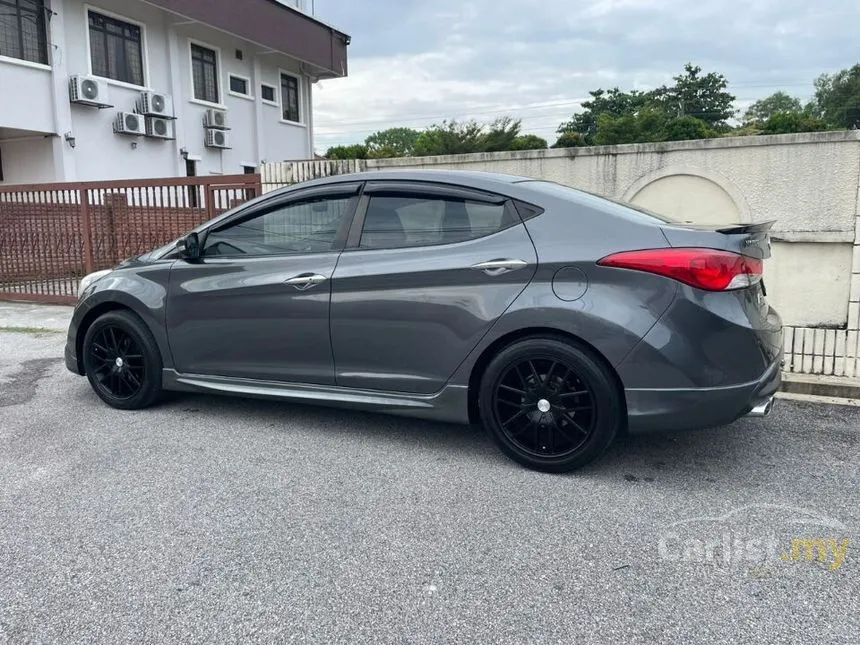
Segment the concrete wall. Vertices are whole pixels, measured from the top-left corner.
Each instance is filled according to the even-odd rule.
[[[197,161],[197,175],[242,173],[244,165],[257,166],[260,162],[312,157],[311,83],[302,73],[297,61],[197,23],[192,23],[139,0],[53,0],[49,31],[50,67],[0,59],[0,84],[4,95],[0,105],[0,154],[7,156],[5,139],[38,132],[53,135],[51,147],[37,146],[26,155],[14,154],[26,163],[13,174],[15,182],[74,181],[180,176],[186,174],[184,151]],[[144,88],[108,80],[108,102],[115,107],[103,110],[69,103],[67,86],[70,75],[91,73],[87,19],[88,8],[144,25]],[[170,141],[113,134],[113,123],[118,111],[132,111],[141,89],[165,92],[174,98],[176,140]],[[190,60],[190,40],[198,41],[220,52],[219,79],[220,98],[216,104],[207,105],[193,99]],[[262,104],[260,83],[272,85],[280,102],[280,69],[299,76],[303,124],[283,122],[279,105]],[[223,150],[207,148],[204,144],[205,131],[202,124],[205,111],[211,107],[227,110],[233,149]],[[229,93],[229,76],[232,72],[249,80],[250,98]],[[64,140],[66,132],[75,137],[74,149]],[[11,95],[8,88],[23,88]],[[46,177],[45,168],[52,169],[52,176]],[[4,137],[4,129],[16,130]],[[8,177],[2,183],[13,183]]]
[[[52,88],[50,67],[27,63],[26,65],[12,59],[0,57],[0,85],[2,96],[0,103],[0,127],[6,128],[48,133],[54,132],[55,126],[51,97]]]
[[[16,184],[27,182],[33,180],[39,182],[50,182],[54,175],[54,170],[52,154],[52,140],[44,137],[28,138],[4,142],[0,150],[0,162],[5,183]]]

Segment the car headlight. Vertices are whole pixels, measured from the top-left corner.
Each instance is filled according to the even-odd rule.
[[[79,284],[78,293],[79,298],[89,286],[90,286],[113,271],[109,269],[99,271],[89,274],[82,278]]]

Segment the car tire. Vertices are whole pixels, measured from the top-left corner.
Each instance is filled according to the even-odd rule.
[[[533,337],[519,341],[504,348],[491,360],[480,379],[479,406],[482,423],[502,451],[513,460],[528,468],[555,473],[572,471],[593,461],[602,455],[616,437],[624,417],[624,408],[622,396],[609,369],[588,350],[556,337]]]
[[[88,328],[83,343],[83,361],[85,373],[94,391],[105,403],[117,409],[130,410],[146,408],[157,402],[161,396],[162,360],[157,344],[150,331],[137,315],[129,311],[113,311],[100,316]]]

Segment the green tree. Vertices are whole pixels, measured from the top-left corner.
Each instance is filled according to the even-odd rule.
[[[663,124],[662,138],[659,140],[666,141],[676,141],[702,139],[715,137],[717,134],[704,120],[691,116],[683,116],[670,119]]]
[[[488,125],[477,148],[474,152],[494,152],[511,150],[520,133],[521,127],[521,121],[507,116],[496,119]]]
[[[650,93],[650,99],[665,110],[667,114],[678,117],[692,116],[700,119],[713,128],[728,129],[726,121],[734,116],[736,112],[733,106],[736,97],[726,91],[728,80],[721,74],[711,72],[703,75],[701,67],[688,63],[684,66],[684,73],[674,78],[675,83],[671,86],[663,86]]]
[[[521,121],[508,117],[502,117],[484,125],[476,121],[459,122],[454,120],[435,124],[419,134],[414,147],[415,156],[462,154],[543,148],[547,147],[547,141],[533,135],[521,135]]]
[[[645,106],[649,99],[649,95],[640,91],[622,92],[618,87],[607,90],[599,89],[589,92],[592,98],[582,103],[583,111],[574,115],[570,120],[561,124],[557,131],[560,136],[556,147],[573,147],[567,144],[578,142],[578,137],[564,137],[571,134],[580,134],[585,145],[594,145],[598,127],[598,123],[601,115],[617,118],[634,115],[640,109]]]
[[[586,140],[585,135],[579,132],[571,131],[561,133],[552,147],[557,148],[582,147],[590,145]]]
[[[614,145],[632,143],[641,141],[641,130],[636,115],[630,115],[617,117],[604,113],[599,116],[596,133],[594,137],[594,143],[597,145]]]
[[[813,103],[813,116],[822,118],[827,124],[837,128],[850,129],[860,127],[860,63],[834,74],[822,74],[815,82],[815,97]]]
[[[773,115],[761,125],[761,134],[778,134],[804,132],[824,131],[828,129],[827,123],[823,120],[802,113],[792,112],[780,112]]]
[[[369,149],[367,153],[367,159],[380,159],[395,158],[400,156],[395,149],[387,145],[382,147],[378,147],[371,150]]]
[[[395,127],[372,134],[364,141],[370,158],[403,157],[413,156],[416,142],[420,134],[417,130],[406,127]]]
[[[598,120],[598,128],[594,140],[597,145],[614,145],[634,143],[664,141],[665,134],[666,115],[659,108],[644,108],[633,115],[629,115],[616,118],[603,113]]]
[[[344,160],[359,159],[364,159],[368,158],[368,151],[366,146],[362,144],[353,144],[355,145],[330,147],[325,154],[326,159]]]
[[[484,127],[475,121],[460,122],[453,120],[433,125],[421,133],[416,141],[414,152],[415,156],[428,156],[472,153],[481,150]]]
[[[756,136],[761,134],[761,124],[746,124],[726,131],[717,133],[717,136],[724,137]]]
[[[763,123],[778,113],[801,113],[804,109],[799,99],[793,97],[782,91],[779,91],[769,96],[759,100],[751,104],[745,113],[743,120],[744,124]]]
[[[521,150],[530,150],[547,149],[548,143],[546,140],[536,135],[520,135],[513,141],[509,149],[514,151]]]
[[[672,86],[663,86],[649,92],[637,91],[625,92],[616,87],[609,90],[600,89],[590,92],[591,99],[582,103],[583,110],[558,127],[559,138],[554,147],[567,147],[580,145],[611,144],[666,140],[660,137],[698,138],[715,135],[715,131],[728,131],[727,122],[736,112],[733,106],[735,97],[727,91],[728,83],[723,75],[716,73],[703,74],[701,67],[689,63],[684,66],[684,73],[675,77]],[[675,123],[667,130],[670,119],[684,119]],[[697,120],[691,121],[686,116]]]

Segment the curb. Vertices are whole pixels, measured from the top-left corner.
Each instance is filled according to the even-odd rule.
[[[824,405],[841,406],[855,408],[860,407],[860,399],[852,399],[812,395],[798,394],[783,392],[777,392],[775,396],[777,400],[783,401],[807,403],[819,405]]]
[[[803,375],[784,373],[781,391],[787,393],[808,396],[832,397],[843,399],[860,399],[860,380],[841,377]]]

